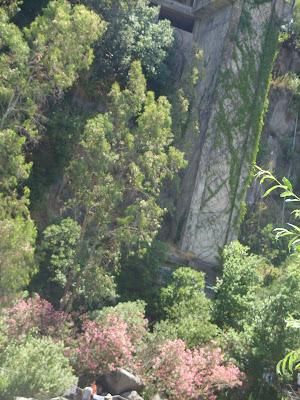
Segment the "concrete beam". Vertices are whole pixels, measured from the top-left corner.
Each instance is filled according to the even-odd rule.
[[[233,3],[235,1],[233,0],[194,0],[193,6],[192,9],[192,13],[195,15],[202,11],[212,11],[212,12],[222,7]]]
[[[182,2],[174,0],[152,0],[152,3],[159,5],[160,5],[165,8],[174,11],[179,14],[190,17],[193,17],[193,10],[191,6],[187,5],[188,4],[192,5],[194,1],[182,1]]]

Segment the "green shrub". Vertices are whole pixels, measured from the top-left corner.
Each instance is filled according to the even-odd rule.
[[[255,299],[257,289],[262,283],[262,278],[259,270],[267,262],[263,258],[249,253],[249,248],[237,242],[233,242],[225,247],[222,254],[223,268],[221,277],[217,279],[216,292],[216,300],[214,303],[214,308],[215,318],[220,327],[231,327],[237,330],[240,325],[243,318],[249,311],[250,306]]]
[[[166,319],[156,325],[155,330],[158,334],[166,336],[170,334],[170,339],[174,339],[175,335],[186,342],[189,347],[193,347],[210,341],[217,333],[217,326],[211,323],[211,301],[205,296],[204,289],[205,284],[204,279],[204,274],[186,267],[181,267],[174,272],[170,283],[167,287],[162,289],[161,294],[161,302],[165,315]]]
[[[0,357],[0,398],[7,399],[17,396],[32,397],[36,399],[41,399],[54,397],[63,394],[66,389],[76,382],[76,377],[74,376],[68,360],[63,354],[64,348],[61,343],[55,343],[49,338],[36,338],[29,336],[25,341],[17,344],[13,343],[8,346]]]

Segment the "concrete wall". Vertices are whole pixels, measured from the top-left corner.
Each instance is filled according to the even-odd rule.
[[[280,25],[290,12],[289,4],[282,0],[265,1],[251,0],[237,0],[233,2],[216,0],[207,2],[206,7],[198,8],[193,33],[190,37],[192,46],[203,49],[203,59],[199,68],[200,78],[193,87],[189,112],[190,118],[198,119],[198,128],[195,132],[195,124],[187,123],[181,144],[189,161],[189,166],[183,175],[175,206],[176,210],[171,229],[169,234],[181,252],[186,252],[207,263],[216,264],[219,249],[232,240],[237,237],[247,187],[250,182],[249,178],[251,167],[256,157],[265,109],[269,85],[269,79],[276,50],[278,30]],[[184,68],[188,72],[193,59],[187,61]],[[183,73],[185,81],[187,75]]]

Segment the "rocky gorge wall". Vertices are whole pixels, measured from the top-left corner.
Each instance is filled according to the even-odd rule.
[[[182,86],[186,85],[188,72],[192,81],[190,86],[189,109],[180,145],[184,150],[189,161],[189,165],[183,175],[176,198],[175,207],[168,234],[179,252],[209,265],[216,264],[219,251],[224,245],[237,237],[239,226],[243,216],[244,204],[247,189],[250,183],[251,168],[256,158],[265,112],[267,108],[270,77],[277,48],[279,28],[290,16],[292,4],[283,0],[264,1],[260,0],[209,1],[193,16],[194,22],[192,34],[182,34],[177,27],[177,33],[185,37],[184,65],[181,69],[180,79]],[[164,6],[171,7],[170,3],[177,3],[168,1]]]
[[[257,164],[263,168],[273,171],[276,176],[280,178],[284,176],[289,178],[293,184],[296,191],[298,192],[300,187],[300,168],[299,105],[299,92],[295,84],[299,86],[300,64],[300,50],[297,46],[294,39],[292,38],[282,44],[273,69],[273,77],[269,97],[269,107],[267,112],[257,160]],[[249,214],[259,214],[258,229],[262,229],[267,222],[276,226],[284,222],[290,213],[285,211],[284,201],[276,193],[266,198],[262,198],[262,188],[254,181],[248,191],[246,200],[249,210]],[[294,85],[289,84],[291,79]]]

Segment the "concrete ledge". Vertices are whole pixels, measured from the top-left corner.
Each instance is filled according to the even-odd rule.
[[[165,8],[172,10],[177,13],[183,15],[196,17],[202,11],[208,12],[212,12],[227,5],[234,3],[235,0],[188,0],[184,1],[176,0],[152,0],[153,4],[160,5]]]
[[[191,17],[193,17],[193,10],[191,6],[188,6],[178,1],[174,0],[152,0],[152,3],[163,6],[164,8],[172,10],[179,14],[185,15]]]

